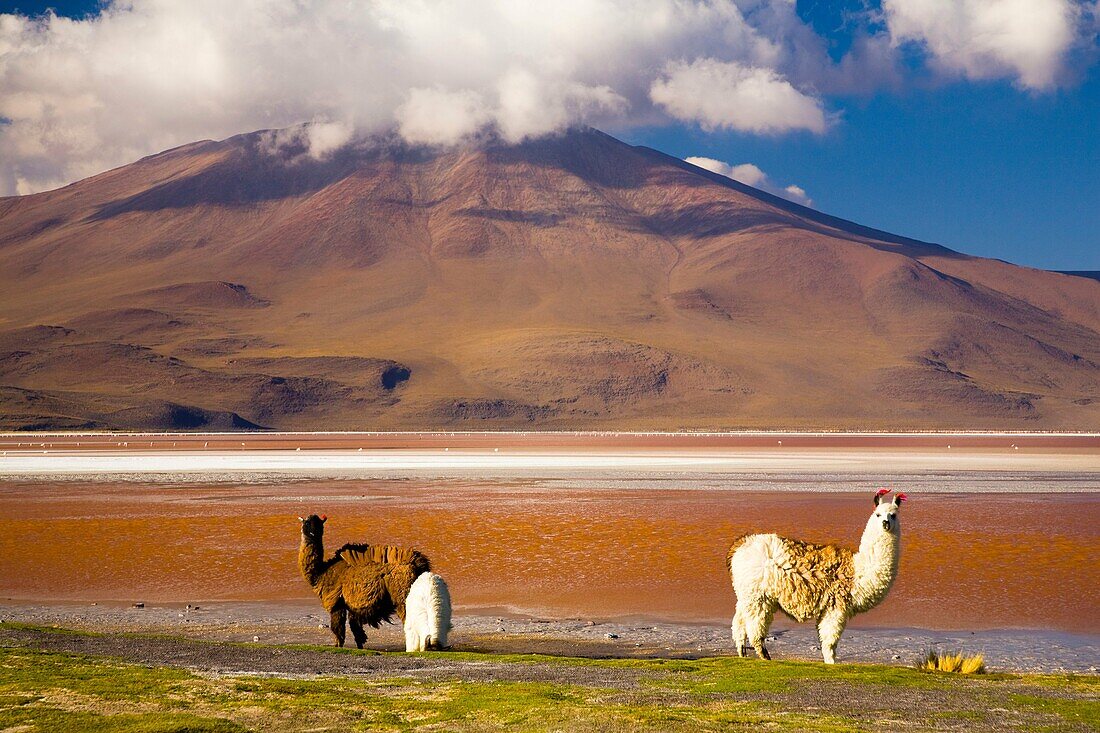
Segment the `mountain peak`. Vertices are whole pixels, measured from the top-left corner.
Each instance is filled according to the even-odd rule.
[[[8,427],[46,426],[165,427],[173,414],[206,416],[195,422],[315,429],[542,426],[568,428],[1081,428],[1100,419],[1100,283],[963,255],[830,217],[647,148],[631,146],[590,127],[513,144],[491,139],[446,149],[415,146],[379,137],[313,157],[292,131],[264,131],[183,146],[49,193],[1,200],[0,230],[0,400]]]

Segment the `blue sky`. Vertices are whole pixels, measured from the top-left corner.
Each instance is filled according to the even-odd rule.
[[[818,209],[864,224],[971,253],[1047,269],[1100,270],[1100,76],[1093,6],[1065,1],[1077,20],[1072,43],[1064,40],[1057,54],[1024,31],[1018,46],[972,54],[969,39],[904,9],[902,0],[893,0],[889,30],[880,7],[859,2],[799,2],[795,17],[781,17],[781,3],[742,2],[739,17],[726,22],[721,37],[674,37],[657,51],[637,40],[615,39],[626,52],[651,53],[656,79],[650,89],[624,72],[595,80],[583,71],[592,49],[577,50],[573,86],[525,72],[485,81],[474,68],[457,82],[443,62],[439,85],[430,83],[435,57],[416,56],[425,74],[393,92],[393,102],[365,99],[319,111],[319,139],[339,143],[350,130],[372,129],[395,119],[408,138],[439,143],[441,110],[468,126],[494,124],[508,136],[546,132],[520,110],[506,113],[481,101],[491,93],[537,83],[539,96],[561,95],[561,123],[593,123],[632,143],[648,145],[681,157],[701,156],[732,165],[752,163],[775,189],[798,185]],[[297,87],[281,80],[265,98],[262,79],[253,83],[260,91],[239,110],[227,110],[224,100],[205,117],[200,109],[145,112],[144,99],[156,99],[161,90],[138,85],[125,124],[146,125],[145,134],[133,136],[103,120],[102,112],[65,128],[90,107],[126,107],[128,98],[110,96],[126,86],[126,55],[116,57],[94,45],[83,52],[91,60],[103,55],[119,75],[101,98],[48,119],[33,116],[42,105],[0,106],[0,156],[11,158],[9,193],[43,189],[155,150],[142,149],[310,119],[310,78]],[[766,100],[784,117],[744,115],[745,106],[721,107],[691,96],[700,84],[739,84],[760,67],[772,75],[753,78],[777,93]],[[231,65],[223,48],[207,68],[200,62],[228,31],[218,31],[197,50],[184,44],[176,55],[194,54],[207,75],[194,77],[168,63],[158,81],[170,99],[178,90],[219,93],[218,70]],[[22,54],[6,67],[0,38],[0,95],[26,96],[31,83],[43,55]],[[100,2],[0,2],[0,12],[36,16],[50,6],[63,16],[95,19]],[[163,19],[166,38],[202,36],[207,24],[233,23],[220,13],[204,19],[193,0],[185,12]],[[25,27],[18,32],[26,45],[69,47],[65,28],[29,33]],[[88,141],[58,147],[54,158],[40,153],[43,143],[83,137]],[[116,53],[128,27],[121,22],[102,47]],[[876,40],[878,56],[853,54],[853,42]],[[707,67],[685,58],[689,48],[717,62]],[[759,50],[759,38],[779,40],[785,51]],[[726,53],[721,44],[755,44],[756,50]],[[50,100],[81,94],[60,83]],[[959,0],[958,18],[969,21],[968,2]],[[812,70],[820,49],[819,66],[837,65],[829,74]],[[852,57],[854,70],[840,72],[845,57]],[[139,28],[158,21],[154,9]],[[514,26],[502,26],[501,34],[517,35]],[[737,98],[737,86],[726,88],[728,98]],[[368,78],[347,81],[368,88]],[[587,85],[575,96],[576,78]],[[252,69],[256,59],[246,59],[241,68]],[[369,63],[386,63],[385,53]],[[1041,0],[1053,7],[1064,0]]]
[[[1022,94],[1008,83],[958,84],[936,89],[879,95],[845,104],[842,121],[822,137],[804,133],[776,138],[668,127],[620,131],[620,136],[629,142],[651,146],[680,157],[703,156],[736,163],[752,161],[778,183],[799,185],[812,197],[815,208],[867,225],[977,255],[1048,269],[1069,270],[1100,270],[1100,79],[1094,71],[1081,86],[1045,95]]]

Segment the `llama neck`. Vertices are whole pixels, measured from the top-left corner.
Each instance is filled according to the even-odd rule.
[[[323,542],[319,540],[315,541],[308,540],[303,534],[299,550],[299,567],[303,576],[311,586],[315,585],[318,578],[323,568]]]
[[[900,526],[896,527],[894,532],[889,532],[882,529],[881,522],[877,517],[872,516],[862,537],[859,550],[854,557],[854,576],[852,592],[854,611],[861,612],[868,610],[883,601],[897,575],[900,555]]]

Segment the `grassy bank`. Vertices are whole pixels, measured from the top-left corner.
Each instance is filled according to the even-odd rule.
[[[219,670],[219,651],[231,649],[238,671],[215,673],[42,648],[35,638],[58,639],[62,632],[25,628],[0,639],[0,731],[75,731],[400,730],[421,728],[443,730],[613,730],[637,728],[668,730],[723,730],[762,726],[777,730],[1097,730],[1100,726],[1100,678],[1093,676],[942,675],[898,667],[778,662],[717,658],[697,660],[605,660],[456,653],[422,655],[416,669],[386,667],[409,664],[407,655],[332,651],[321,648],[210,644],[181,646],[179,664]],[[269,656],[291,655],[296,659],[371,661],[370,674],[300,678],[248,674],[246,651]],[[140,638],[118,635],[119,643],[133,649]],[[208,653],[198,665],[193,658],[196,647]]]

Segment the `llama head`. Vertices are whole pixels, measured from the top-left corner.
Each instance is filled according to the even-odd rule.
[[[304,518],[298,517],[302,524],[302,534],[304,539],[308,541],[321,541],[323,535],[324,523],[327,519],[326,515],[310,515]]]
[[[904,493],[896,493],[892,501],[887,501],[886,496],[890,493],[889,489],[884,488],[878,490],[874,498],[875,511],[869,521],[869,526],[880,525],[884,532],[892,533],[897,531],[900,525],[899,509],[901,504],[908,498]]]

